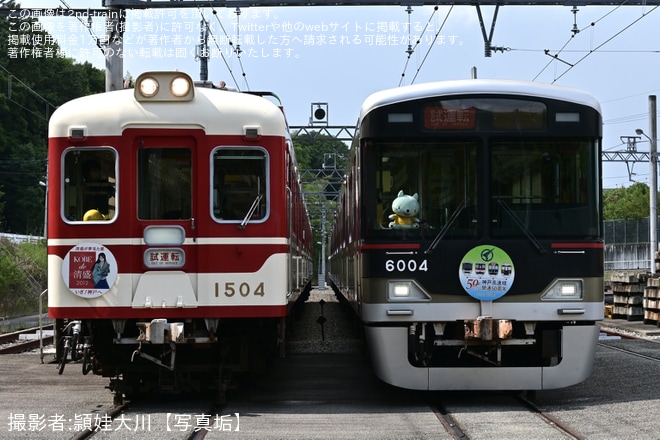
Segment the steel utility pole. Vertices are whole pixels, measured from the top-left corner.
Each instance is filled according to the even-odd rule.
[[[658,181],[657,177],[658,167],[658,112],[655,94],[654,95],[649,96],[649,130],[651,133],[651,151],[655,159],[654,164],[653,177],[654,175],[656,188],[653,188],[653,200],[655,200],[656,206],[655,216],[653,218],[656,224],[656,238],[652,245],[653,246],[651,256],[654,260],[654,262],[651,266],[651,272],[657,272],[658,268],[655,265],[655,254],[658,250],[657,228],[658,214]]]
[[[650,149],[651,185],[650,194],[650,269],[652,273],[657,272],[656,262],[657,244],[657,218],[658,214],[657,207],[658,195],[657,172],[657,163],[658,159],[657,152],[657,122],[656,95],[649,95],[649,133]]]
[[[636,134],[646,137],[649,141],[650,145],[649,152],[650,176],[649,182],[650,190],[649,236],[650,248],[649,250],[650,268],[651,273],[656,273],[660,268],[657,267],[656,260],[657,246],[658,242],[657,237],[657,221],[658,211],[657,207],[658,195],[657,170],[658,155],[657,152],[657,114],[656,95],[649,95],[649,132],[648,136],[642,129],[636,129]]]

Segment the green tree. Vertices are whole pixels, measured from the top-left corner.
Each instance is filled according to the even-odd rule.
[[[348,156],[348,147],[345,143],[327,135],[313,131],[308,134],[304,134],[298,135],[294,132],[293,141],[298,163],[300,169],[323,169],[325,164],[326,167],[331,166],[339,170],[344,170]],[[337,161],[334,163],[330,163],[326,160],[331,157]]]
[[[60,47],[39,25],[38,20],[27,18],[0,18],[0,84],[7,85],[0,90],[0,184],[0,230],[18,233],[40,235],[43,231],[45,190],[38,184],[46,178],[48,120],[53,110],[65,102],[80,96],[104,91],[105,85],[105,74],[88,63],[75,64],[74,60],[62,57]]]
[[[306,202],[310,216],[310,221],[314,235],[314,252],[316,256],[314,260],[318,262],[321,255],[322,230],[324,220],[326,233],[330,232],[337,201],[335,196],[341,188],[341,177],[345,174],[344,170],[349,156],[348,146],[343,142],[332,137],[315,132],[298,136],[294,133],[293,141],[299,168],[305,172],[303,190],[306,196]]]
[[[650,191],[648,185],[640,182],[637,182],[627,188],[603,189],[603,214],[605,220],[611,220],[637,218],[644,218],[649,216],[650,208]]]

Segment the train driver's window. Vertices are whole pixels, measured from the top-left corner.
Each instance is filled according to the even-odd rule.
[[[214,218],[219,221],[237,222],[247,220],[258,221],[265,218],[267,206],[267,155],[264,150],[257,148],[229,147],[220,147],[213,152],[212,163],[212,213]]]
[[[562,140],[505,140],[492,142],[492,181],[490,188],[493,193],[491,231],[494,236],[518,236],[532,234],[537,237],[575,236],[580,237],[596,235],[599,227],[599,193],[596,178],[588,180],[587,176],[597,176],[599,160],[596,147],[590,141]]]
[[[143,148],[138,151],[138,217],[142,220],[187,220],[192,218],[192,153],[190,148],[182,147],[174,148]]]
[[[439,231],[447,225],[446,238],[472,236],[477,233],[476,212],[476,162],[477,143],[473,141],[458,141],[448,140],[442,142],[434,141],[373,143],[374,147],[366,151],[375,151],[373,173],[368,173],[369,179],[375,179],[375,191],[371,192],[375,206],[374,217],[374,232],[381,235],[383,230],[391,232],[404,231],[409,235],[410,231]],[[402,212],[394,213],[393,202],[402,193],[417,200],[418,210],[414,215]],[[415,207],[415,203],[411,199],[410,203]]]
[[[105,221],[114,219],[116,215],[117,198],[116,193],[117,177],[116,179],[117,159],[115,150],[108,148],[83,149],[79,148],[68,149],[64,154],[63,185],[62,199],[63,203],[63,215],[67,221]]]

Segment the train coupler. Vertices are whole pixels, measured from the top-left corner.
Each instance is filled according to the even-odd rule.
[[[466,339],[479,339],[485,341],[490,341],[495,338],[500,340],[513,338],[513,324],[511,320],[494,320],[489,316],[481,316],[474,320],[468,320],[464,321],[464,334]]]
[[[175,362],[176,346],[173,342],[169,342],[170,350],[163,353],[161,357],[168,356],[166,355],[171,354],[170,359],[170,364],[169,366],[165,364],[159,359],[156,357],[143,352],[142,351],[142,342],[140,342],[137,349],[132,353],[131,358],[131,362],[135,362],[134,361],[136,355],[153,363],[174,372]]]

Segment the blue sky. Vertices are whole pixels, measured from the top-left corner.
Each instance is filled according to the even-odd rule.
[[[238,16],[234,8],[206,8],[158,9],[128,11],[124,69],[134,77],[146,70],[178,69],[199,78],[201,65],[194,57],[201,14],[209,21],[215,41],[210,43],[209,79],[215,82],[222,80],[242,90],[269,90],[278,94],[283,102],[290,125],[308,125],[312,102],[327,102],[329,125],[354,125],[363,100],[371,93],[382,89],[429,81],[469,78],[474,66],[479,78],[504,78],[548,82],[586,90],[601,102],[604,119],[604,149],[612,151],[626,150],[620,136],[634,136],[636,127],[649,132],[648,96],[660,94],[660,41],[657,37],[660,24],[660,8],[637,6],[610,7],[582,6],[575,15],[570,7],[504,6],[500,8],[491,44],[507,49],[485,58],[483,38],[476,8],[469,6],[413,7],[410,15],[404,7],[309,6],[269,8],[242,8]],[[73,17],[42,20],[46,29],[56,37],[68,56],[104,68],[104,60],[92,36],[103,37],[104,19],[94,19],[91,32]],[[632,185],[625,163],[605,162],[604,183],[605,188]],[[101,8],[101,3],[77,0],[23,0],[22,8],[43,7]],[[649,163],[630,164],[636,181],[649,183]],[[481,10],[489,33],[495,7],[485,6]],[[649,142],[642,136],[637,151],[649,151]],[[239,43],[242,51],[240,57],[233,51]],[[409,41],[414,51],[409,58],[407,52]]]

